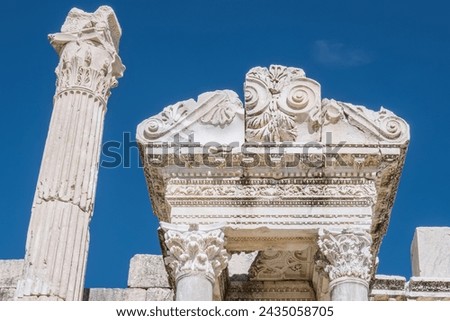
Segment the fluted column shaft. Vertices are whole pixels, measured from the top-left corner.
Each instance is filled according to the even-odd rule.
[[[82,300],[89,241],[89,223],[93,213],[105,112],[110,89],[117,84],[116,78],[122,76],[123,67],[118,56],[118,43],[120,36],[120,27],[111,8],[101,7],[94,13],[86,13],[78,9],[71,10],[60,32],[48,37],[60,56],[60,61],[56,70],[57,78],[57,86],[54,98],[54,105],[36,190],[27,238],[25,262],[23,276],[17,285],[16,297],[20,300]]]
[[[370,249],[372,242],[371,236],[368,232],[360,230],[333,230],[335,231],[320,230],[318,243],[322,256],[326,258],[324,262],[319,262],[323,265],[325,272],[329,275],[331,298],[332,301],[368,301],[369,284],[373,258],[371,254]]]
[[[176,285],[176,301],[211,301],[213,297],[214,284],[223,269],[227,266],[228,260],[228,254],[224,248],[225,242],[223,230],[223,225],[218,224],[214,225],[203,225],[195,226],[170,224],[161,222],[161,227],[164,231],[165,244],[168,250],[165,260],[172,270]]]

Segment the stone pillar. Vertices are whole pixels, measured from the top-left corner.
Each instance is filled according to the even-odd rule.
[[[164,231],[165,244],[168,250],[165,260],[172,270],[176,285],[176,301],[211,301],[213,298],[213,292],[215,281],[222,271],[227,265],[228,259],[228,255],[224,247],[225,243],[223,229],[223,224],[205,225],[178,225],[161,222],[161,227]]]
[[[57,79],[53,110],[35,194],[26,244],[26,251],[23,275],[19,281],[16,292],[16,298],[20,300],[81,300],[83,291],[89,240],[89,223],[93,212],[104,120],[110,89],[117,85],[117,78],[122,76],[124,68],[118,55],[118,46],[122,30],[111,7],[103,6],[93,13],[87,13],[75,8],[70,11],[60,32],[49,36],[50,42],[60,56],[60,60],[56,70]]]
[[[328,273],[330,283],[331,301],[367,301],[369,288],[370,274],[372,263],[372,256],[370,250],[372,242],[370,234],[365,231],[359,230],[352,230],[330,231],[320,230],[318,244],[322,255],[326,258],[323,263],[325,272]]]

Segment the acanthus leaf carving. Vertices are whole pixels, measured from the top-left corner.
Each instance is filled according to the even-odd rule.
[[[49,35],[49,40],[60,56],[60,62],[55,71],[57,75],[56,92],[58,94],[65,90],[86,90],[97,97],[102,99],[106,102],[110,94],[110,89],[117,86],[117,78],[121,78],[125,69],[118,54],[118,48],[121,30],[114,13],[110,7],[102,6],[93,13],[87,13],[76,8],[71,10],[62,28],[60,33]]]
[[[225,243],[225,238],[222,228],[218,226],[198,226],[194,227],[190,226],[182,226],[161,222],[161,226],[164,231],[165,244],[168,250],[168,255],[165,260],[172,270],[176,280],[189,275],[198,274],[202,274],[212,281],[216,278],[227,265],[229,257],[224,247]]]
[[[307,122],[310,132],[318,130],[320,111],[320,87],[318,83],[305,77],[305,73],[300,69],[271,64],[270,69],[258,67],[252,69],[247,73],[245,85],[246,131],[246,140],[253,142],[293,142],[297,140],[299,124]]]
[[[232,91],[228,90],[222,91],[226,94],[225,98],[206,114],[200,118],[201,123],[205,124],[209,124],[215,126],[219,126],[222,128],[231,123],[237,113],[242,113],[242,103],[239,98],[237,94]]]
[[[167,135],[173,136],[198,121],[200,124],[218,126],[223,128],[231,123],[237,114],[243,114],[242,103],[236,93],[230,90],[219,90],[217,91],[204,93],[198,97],[197,102],[193,99],[182,101],[164,108],[162,112],[142,122],[138,127],[138,139],[145,140],[155,140],[160,139]]]
[[[331,231],[320,229],[319,234],[318,245],[320,250],[328,262],[323,263],[323,258],[321,261],[324,266],[324,270],[328,275],[331,282],[343,277],[351,277],[360,279],[368,283],[371,278],[371,269],[373,265],[371,251],[372,240],[371,236],[368,232],[360,230],[343,230]]]

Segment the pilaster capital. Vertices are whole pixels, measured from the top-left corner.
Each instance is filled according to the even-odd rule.
[[[322,255],[322,266],[329,277],[331,288],[334,283],[338,283],[340,279],[347,278],[359,279],[368,286],[370,279],[370,273],[372,265],[372,255],[370,250],[372,242],[371,236],[367,231],[350,229],[338,230],[328,230],[320,229],[319,234],[318,245]],[[327,262],[324,262],[324,256]]]
[[[57,75],[57,93],[70,89],[86,89],[106,101],[110,94],[109,90],[117,85],[117,78],[121,78],[125,69],[118,54],[119,42],[121,35],[121,29],[114,11],[109,6],[101,6],[93,13],[87,13],[74,7],[69,13],[59,33],[49,35],[49,41],[60,56],[60,61],[55,71]]]
[[[218,277],[221,272],[227,265],[229,256],[224,248],[225,243],[225,239],[223,231],[224,224],[200,225],[179,225],[160,222],[160,225],[164,232],[165,243],[168,250],[168,255],[165,259],[166,263],[170,266],[174,274],[175,279],[178,280],[186,276],[202,274],[212,282]]]

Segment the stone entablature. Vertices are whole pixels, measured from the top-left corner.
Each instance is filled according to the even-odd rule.
[[[245,84],[245,104],[241,102],[237,94],[227,90],[204,93],[196,101],[191,99],[166,107],[161,113],[142,122],[137,129],[137,137],[154,212],[161,222],[186,225],[223,223],[228,253],[259,251],[261,257],[273,250],[295,251],[302,247],[307,247],[307,262],[313,262],[317,251],[322,249],[317,243],[319,230],[350,229],[365,232],[370,240],[364,252],[365,276],[360,278],[366,289],[375,272],[376,258],[382,238],[386,231],[409,141],[409,127],[405,121],[382,107],[378,113],[364,107],[321,98],[320,84],[306,77],[302,69],[273,65],[268,68],[255,67],[247,73]],[[331,268],[325,274],[308,272],[309,278],[322,299],[330,295],[318,288],[329,284],[321,279],[330,277]],[[287,251],[280,256],[290,256]]]

